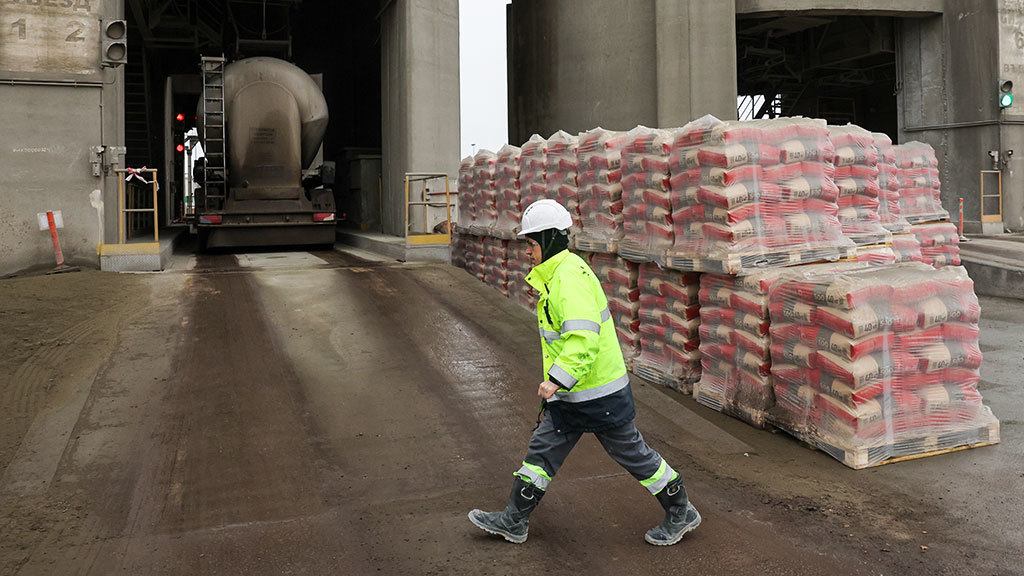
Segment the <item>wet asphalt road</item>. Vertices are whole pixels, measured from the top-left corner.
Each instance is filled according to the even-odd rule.
[[[537,415],[538,346],[533,316],[462,271],[445,265],[368,262],[338,251],[201,255],[193,267],[180,255],[177,270],[147,277],[148,304],[117,329],[115,352],[99,360],[93,378],[59,410],[43,411],[2,481],[8,544],[0,549],[0,572],[16,574],[794,574],[1022,574],[1024,465],[1021,448],[1020,337],[1024,306],[999,303],[992,328],[981,327],[986,353],[986,401],[1000,400],[1004,444],[865,471],[854,471],[781,435],[755,430],[668,390],[634,382],[640,430],[683,475],[705,523],[673,548],[652,548],[641,537],[663,514],[653,498],[604,454],[594,438],[585,438],[570,457],[531,521],[529,542],[510,546],[475,529],[464,517],[470,508],[500,509]]]

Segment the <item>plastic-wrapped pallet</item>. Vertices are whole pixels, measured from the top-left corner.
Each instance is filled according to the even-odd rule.
[[[474,216],[473,223],[470,227],[473,233],[480,235],[489,235],[497,220],[495,179],[497,155],[489,150],[480,149],[474,157],[473,171],[475,200]]]
[[[910,223],[901,215],[899,200],[900,183],[897,174],[895,155],[891,138],[883,133],[871,133],[878,156],[878,176],[879,198],[878,214],[883,227],[894,234],[905,234],[910,232]]]
[[[700,381],[694,386],[693,395],[698,402],[759,427],[766,426],[768,413],[774,404],[774,397],[771,374],[769,294],[774,284],[790,273],[789,269],[772,269],[753,272],[747,276],[702,275],[700,282],[700,346],[702,369]],[[839,262],[808,265],[793,269],[822,272],[863,269],[870,265],[866,262]]]
[[[575,231],[580,229],[580,219],[577,177],[578,169],[577,151],[578,137],[560,130],[547,139],[547,152],[545,174],[547,189],[545,197],[556,200],[568,210],[572,217]]]
[[[859,246],[890,243],[892,234],[882,226],[879,210],[881,193],[879,183],[879,154],[873,135],[868,131],[858,126],[848,124],[844,126],[828,126],[829,136],[835,149],[834,162],[835,172],[834,181],[839,191],[838,206],[838,218],[842,226],[843,233]]]
[[[547,150],[547,141],[535,133],[521,148],[520,172],[521,206],[523,210],[537,200],[547,197],[546,174]]]
[[[482,237],[484,269],[484,276],[483,281],[493,287],[504,296],[508,297],[508,250],[509,240],[491,237]]]
[[[844,236],[837,216],[839,189],[834,181],[834,150],[824,121],[799,118],[723,122],[711,116],[706,116],[689,124],[677,132],[670,158],[673,220],[675,227],[675,243],[669,254],[669,266],[675,269],[730,274],[741,274],[767,267],[781,267],[820,261],[832,261],[853,255],[854,243]]]
[[[668,158],[673,137],[673,131],[648,128],[639,126],[627,133],[625,146],[621,151],[623,238],[619,245],[619,255],[633,262],[654,262],[664,265],[666,252],[673,245],[672,209],[670,199]]]
[[[577,149],[578,172],[577,176],[581,230],[576,234],[575,241],[578,249],[590,252],[615,253],[622,235],[623,209],[622,193],[621,150],[626,141],[626,134],[596,128],[579,136],[579,145]]]
[[[896,255],[896,263],[909,262],[919,262],[923,261],[923,256],[921,250],[921,243],[914,234],[907,233],[907,234],[893,234],[892,246],[893,250]]]
[[[982,401],[978,386],[982,354],[978,345],[980,308],[972,283],[963,267],[950,267],[937,270],[921,263],[904,263],[888,267],[829,274],[793,273],[774,285],[769,297],[772,373],[777,406],[771,413],[774,423],[855,469],[876,465],[890,459],[927,455],[957,447],[999,442],[999,423]]]
[[[589,253],[580,253],[588,262],[600,282],[608,300],[608,308],[613,320],[624,358],[629,364],[639,352],[639,323],[638,312],[639,308],[638,267],[636,263],[627,261],[613,254]]]
[[[531,312],[535,311],[538,299],[538,293],[524,280],[533,267],[528,254],[528,242],[521,240],[513,240],[508,243],[508,289],[509,297]]]
[[[521,148],[510,145],[506,145],[497,152],[495,182],[496,204],[497,217],[492,233],[497,237],[511,240],[515,238],[515,230],[519,226],[522,214],[520,180]]]
[[[920,250],[922,257],[922,261],[936,268],[941,268],[947,266],[957,266],[961,264],[959,244],[959,236],[956,226],[950,222],[938,222],[936,223],[919,224],[912,226],[911,230],[920,244]]]
[[[680,272],[663,268],[654,263],[639,264],[638,284],[639,288],[640,353],[634,364],[634,373],[648,380],[669,386],[687,394],[691,393],[694,384],[700,377],[701,365],[699,347],[700,312],[698,300],[699,279],[697,274]]]
[[[941,205],[939,170],[934,150],[929,144],[914,141],[893,147],[897,178],[900,185],[900,212],[912,224],[950,219],[949,214]]]
[[[458,189],[457,196],[458,206],[457,227],[462,230],[469,231],[474,221],[476,202],[476,192],[473,168],[474,158],[471,156],[466,156],[461,162],[458,178]]]

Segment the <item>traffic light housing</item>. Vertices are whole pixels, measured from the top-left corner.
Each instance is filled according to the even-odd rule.
[[[102,31],[102,44],[101,48],[102,62],[103,66],[114,67],[122,65],[127,62],[127,28],[125,20],[109,19],[105,19],[101,21]]]
[[[1012,90],[1013,90],[1013,82],[1009,80],[1002,80],[999,85],[998,100],[999,108],[1004,109],[1010,107],[1013,103],[1014,98]]]

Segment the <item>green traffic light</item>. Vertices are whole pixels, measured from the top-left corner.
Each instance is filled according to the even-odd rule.
[[[1013,102],[1013,95],[1009,93],[1005,93],[1000,95],[999,102],[1000,107],[1005,108],[1011,106]]]

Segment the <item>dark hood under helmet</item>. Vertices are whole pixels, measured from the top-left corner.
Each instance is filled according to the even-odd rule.
[[[527,234],[525,235],[539,244],[542,249],[542,262],[567,249],[569,244],[568,230],[560,230],[552,228],[541,231]]]

